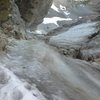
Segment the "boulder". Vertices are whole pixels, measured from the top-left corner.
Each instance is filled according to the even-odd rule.
[[[39,24],[40,23],[41,23],[44,17],[48,12],[48,10],[52,3],[52,0],[1,0],[0,3],[0,25],[3,26],[1,25],[6,23],[6,22],[10,24],[11,25],[16,29],[13,30],[16,30],[22,33],[26,33],[25,32],[26,27],[30,27],[33,28]],[[17,27],[19,28],[16,28]]]
[[[54,36],[51,36],[49,40],[49,44],[54,46],[57,47],[60,52],[67,56],[76,57],[78,55],[79,51],[83,44],[85,44],[88,40],[89,37],[97,31],[95,25],[96,27],[96,23],[95,22],[91,22],[89,23],[84,23],[74,26],[71,28],[69,28],[69,30],[65,32],[61,32],[61,33]]]

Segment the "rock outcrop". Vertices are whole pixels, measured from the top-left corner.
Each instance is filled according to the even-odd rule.
[[[6,24],[11,25],[14,31],[17,31],[21,33],[25,33],[26,28],[30,27],[33,28],[39,24],[40,23],[41,23],[45,15],[47,14],[48,10],[50,7],[52,3],[52,0],[1,0],[0,3],[0,25],[3,26],[1,25],[8,23]]]
[[[50,7],[52,3],[52,0],[16,0],[16,2],[18,6],[21,16],[25,22],[33,25],[34,26],[35,26],[41,23],[43,19],[48,12],[48,10]]]

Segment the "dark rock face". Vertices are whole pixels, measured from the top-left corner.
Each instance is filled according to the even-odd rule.
[[[50,6],[52,2],[52,0],[0,0],[0,24],[3,20],[4,21],[8,20],[9,16],[12,17],[12,18],[14,22],[14,23],[19,24],[23,23],[22,22],[22,20],[26,22],[28,24],[34,24],[34,26],[42,22],[42,20],[47,13]]]
[[[1,23],[6,20],[7,20],[10,13],[10,1],[8,0],[0,0],[0,23]]]
[[[28,23],[35,24],[41,23],[43,18],[47,13],[52,1],[53,0],[17,0],[16,2],[19,8],[21,16],[24,20],[24,21]]]
[[[14,37],[19,39],[21,38],[25,38],[26,33],[25,31],[26,29],[31,27],[31,29],[32,29],[42,22],[43,19],[48,12],[49,9],[52,3],[52,0],[0,0],[0,27],[2,27],[5,31],[5,28],[8,29],[9,25],[11,30],[8,32],[9,31],[5,32],[4,30],[4,33],[9,35],[10,36],[14,36]],[[16,36],[17,33],[17,38]]]

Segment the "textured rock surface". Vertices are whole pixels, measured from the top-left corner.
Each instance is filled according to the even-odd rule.
[[[61,100],[99,100],[100,98],[100,75],[99,71],[100,69],[100,65],[98,65],[95,63],[89,63],[85,61],[78,60],[76,59],[64,58],[56,52],[50,47],[43,42],[42,41],[32,40],[22,40],[20,41],[19,41],[14,42],[13,40],[10,46],[8,46],[8,49],[7,56],[1,58],[1,55],[0,57],[0,61],[4,63],[6,68],[8,68],[16,74],[20,79],[24,80],[29,83],[30,83],[32,87],[34,83],[38,86],[37,87],[44,95],[48,100],[56,100],[54,99]]]
[[[19,8],[21,16],[27,24],[28,23],[35,25],[33,26],[35,26],[40,23],[42,22],[42,20],[47,13],[49,8],[50,8],[51,4],[52,4],[52,0],[17,0],[17,4]]]
[[[8,0],[0,0],[0,23],[8,19],[8,17],[10,13],[10,1]]]
[[[26,27],[24,26],[29,26],[33,28],[34,25],[34,27],[36,26],[40,23],[41,23],[44,17],[48,12],[48,10],[50,7],[52,3],[52,0],[1,0],[0,3],[0,22],[1,24],[7,21],[13,26],[14,25],[16,25],[19,29],[16,30],[19,31],[24,32],[24,29],[22,29]]]
[[[50,39],[50,43],[55,44],[55,43],[59,43],[58,44],[59,47],[60,45],[59,44],[61,44],[64,46],[66,45],[70,45],[70,47],[72,43],[73,45],[75,44],[82,43],[84,41],[85,37],[86,39],[94,33],[95,33],[96,28],[95,30],[96,23],[82,23],[84,24],[80,24],[71,28],[66,32],[59,34],[56,36],[51,37]],[[54,43],[51,42],[55,41],[54,42]],[[94,25],[94,29],[93,27]]]
[[[83,44],[85,44],[87,42],[89,37],[96,32],[96,27],[95,29],[96,23],[82,23],[84,24],[80,24],[75,26],[71,28],[69,28],[69,30],[60,34],[53,36],[50,37],[49,44],[50,44],[58,48],[59,51],[65,55],[68,56],[76,57],[78,55],[79,51]]]
[[[33,91],[26,89],[24,85],[26,83],[21,82],[12,72],[5,68],[4,69],[4,65],[2,64],[0,64],[0,100],[29,100],[27,99],[32,100],[46,100],[38,90],[34,87]],[[35,96],[33,95],[35,92]],[[28,84],[27,85],[28,87]]]
[[[0,29],[0,51],[5,50],[5,48],[8,42],[7,37]]]
[[[25,39],[27,38],[26,34],[26,30],[27,28],[32,29],[36,28],[36,26],[42,22],[44,17],[48,12],[48,10],[50,7],[52,3],[52,0],[0,0],[0,27],[2,27],[5,34],[11,37],[13,36],[14,38],[19,39],[23,39],[21,38]]]
[[[90,39],[89,40],[88,42],[83,45],[82,46],[80,50],[79,57],[79,58],[84,60],[91,61],[91,60],[94,61],[100,61],[99,58],[100,60],[100,32],[98,32],[96,36],[95,36]]]

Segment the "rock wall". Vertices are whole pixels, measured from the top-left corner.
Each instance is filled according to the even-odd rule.
[[[11,22],[16,25],[20,25],[21,23],[21,27],[23,24],[23,27],[25,23],[29,26],[33,25],[35,26],[40,23],[41,23],[44,17],[47,13],[50,6],[52,2],[52,0],[0,0],[0,22],[2,26],[2,23],[9,20],[10,18],[10,22]]]
[[[42,20],[45,16],[46,15],[51,4],[52,0],[17,0],[16,2],[19,8],[21,16],[25,22],[35,25],[36,25],[42,22]]]
[[[9,0],[0,0],[0,23],[1,23],[6,20],[7,20],[10,13],[10,4]]]

